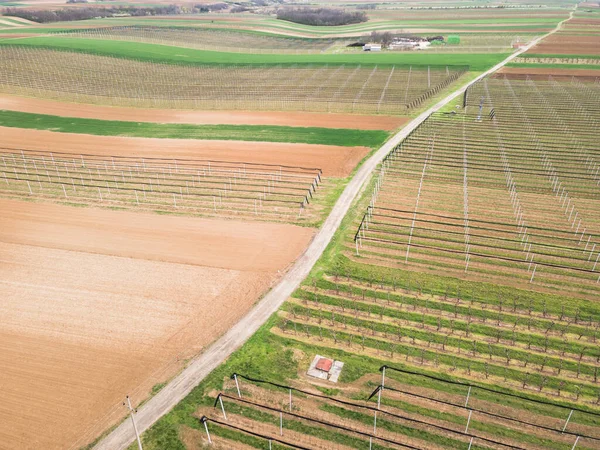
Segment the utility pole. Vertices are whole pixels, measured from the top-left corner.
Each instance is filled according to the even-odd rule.
[[[126,396],[126,402],[123,402],[123,405],[127,407],[129,409],[132,422],[137,441],[139,450],[143,450],[138,430],[136,424],[134,416],[134,413],[138,410],[134,410],[131,405],[130,398],[129,396]]]

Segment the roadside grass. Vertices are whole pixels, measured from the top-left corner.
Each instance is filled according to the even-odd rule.
[[[390,135],[387,131],[377,130],[334,129],[313,127],[269,126],[247,125],[203,125],[159,123],[116,121],[65,117],[0,110],[0,126],[42,130],[66,133],[76,133],[103,136],[113,136],[176,139],[227,140],[300,143],[345,146],[362,146],[372,148],[378,148]]]
[[[64,37],[45,36],[20,39],[16,41],[9,38],[0,39],[0,45],[9,45],[79,52],[91,54],[158,63],[200,65],[231,65],[235,64],[250,65],[339,65],[350,64],[394,66],[457,66],[462,67],[469,66],[470,70],[485,70],[506,58],[509,53],[454,53],[450,54],[438,53],[411,53],[407,52],[395,53],[374,53],[364,52],[353,54],[348,53],[334,54],[256,54],[207,51],[185,48],[154,44],[107,40],[83,39]]]

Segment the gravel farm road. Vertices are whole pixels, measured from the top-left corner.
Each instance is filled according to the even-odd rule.
[[[388,141],[362,165],[348,184],[321,228],[306,250],[274,288],[270,291],[233,327],[193,360],[185,369],[139,409],[135,417],[137,426],[140,433],[148,429],[161,417],[167,413],[192,391],[208,374],[222,363],[248,340],[286,300],[307,276],[331,240],[353,202],[380,162],[392,150],[416,128],[431,115],[462,94],[469,86],[499,69],[512,60],[535,45],[542,39],[559,30],[564,20],[551,32],[533,41],[495,66],[464,85],[415,118]],[[97,450],[124,450],[135,441],[135,434],[130,420],[125,420],[93,448]]]

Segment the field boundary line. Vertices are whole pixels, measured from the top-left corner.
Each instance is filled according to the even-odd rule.
[[[518,56],[532,48],[543,39],[559,30],[564,22],[572,18],[574,12],[570,12],[569,17],[561,22],[550,32],[532,41],[502,61],[459,88],[416,117],[391,138],[361,166],[344,190],[323,225],[306,250],[283,277],[243,318],[212,344],[201,354],[192,360],[186,368],[153,397],[137,410],[136,421],[139,431],[144,432],[188,395],[199,383],[247,341],[280,307],[308,275],[328,245],[349,209],[376,168],[392,150],[430,116],[461,95],[471,86],[487,76],[495,72]],[[92,448],[96,450],[123,450],[136,440],[130,421],[124,421]]]

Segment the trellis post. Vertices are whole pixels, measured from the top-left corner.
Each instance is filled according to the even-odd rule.
[[[573,413],[573,409],[572,408],[567,418],[563,427],[562,432],[564,433],[569,423]]]
[[[206,417],[202,417],[201,421],[204,424],[205,430],[209,444],[213,445],[212,444],[212,441],[210,435],[207,424],[208,419]]]
[[[468,432],[468,429],[469,427],[472,414],[473,410],[469,410],[469,414],[466,427],[465,430],[465,434],[469,433]]]
[[[224,405],[223,403],[221,394],[219,394],[219,400],[222,411],[223,416],[225,420],[227,420],[226,411],[225,413]]]
[[[239,386],[239,383],[237,378],[237,374],[234,373],[233,376],[236,386],[238,397],[240,398],[242,397],[241,394]]]

